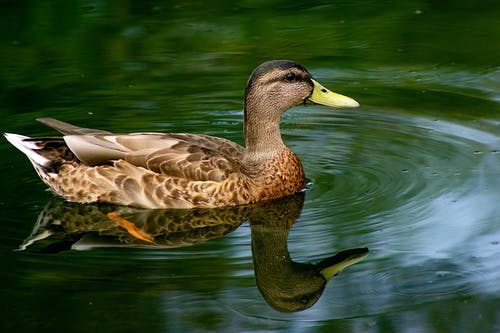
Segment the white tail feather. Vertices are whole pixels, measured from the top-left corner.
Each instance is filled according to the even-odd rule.
[[[5,138],[14,146],[26,155],[28,158],[35,166],[40,165],[38,166],[46,167],[50,165],[51,161],[45,157],[41,155],[36,152],[39,148],[35,142],[25,141],[26,139],[30,139],[29,137],[21,135],[9,133],[4,133]]]

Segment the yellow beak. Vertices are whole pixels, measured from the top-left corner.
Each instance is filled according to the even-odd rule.
[[[358,102],[351,98],[331,91],[324,87],[319,83],[313,79],[314,89],[311,95],[308,99],[310,102],[324,105],[339,108],[354,108],[359,106]]]

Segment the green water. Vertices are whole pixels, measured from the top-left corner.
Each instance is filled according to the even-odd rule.
[[[242,100],[246,80],[254,67],[268,59],[287,58],[303,64],[324,86],[357,99],[361,108],[335,111],[321,106],[296,107],[285,115],[282,124],[283,139],[301,159],[310,183],[305,193],[288,201],[233,211],[168,213],[124,212],[155,239],[155,246],[139,240],[104,217],[111,207],[67,204],[48,193],[25,157],[5,141],[0,141],[2,232],[0,237],[2,310],[0,325],[1,332],[163,332],[196,331],[395,332],[500,332],[500,62],[500,4],[496,1],[322,2],[248,1],[227,5],[223,2],[89,1],[29,1],[21,3],[9,1],[0,10],[0,130],[28,135],[55,135],[53,131],[34,121],[38,117],[55,117],[78,125],[120,132],[144,131],[205,133],[220,136],[242,143]],[[279,312],[294,302],[278,303],[273,291],[291,294],[296,286],[303,291],[313,287],[312,266],[340,251],[368,246],[370,254],[331,280],[324,289],[314,289],[302,303],[318,301],[300,312]],[[276,253],[287,260],[275,263]]]

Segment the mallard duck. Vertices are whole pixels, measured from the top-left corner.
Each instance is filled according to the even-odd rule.
[[[309,102],[335,107],[350,108],[360,106],[355,100],[330,91],[314,80],[305,68],[295,62],[284,60],[276,60],[263,63],[254,70],[247,83],[244,102],[244,129],[245,147],[225,139],[208,135],[179,133],[175,134],[148,133],[114,134],[107,131],[77,127],[51,118],[36,119],[64,134],[61,138],[32,138],[16,134],[4,133],[6,139],[25,154],[33,164],[39,176],[52,191],[70,201],[83,203],[102,202],[146,208],[178,208],[215,207],[248,204],[287,196],[303,189],[305,185],[305,176],[300,160],[283,142],[279,127],[282,114],[292,107]]]

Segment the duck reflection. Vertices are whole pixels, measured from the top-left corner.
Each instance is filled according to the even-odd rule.
[[[294,262],[290,257],[287,246],[288,234],[293,224],[300,214],[303,202],[303,193],[269,204],[269,208],[264,205],[253,211],[250,218],[252,238],[252,250],[256,280],[258,288],[270,306],[281,312],[292,312],[304,310],[312,306],[321,296],[328,281],[340,273],[343,269],[360,261],[368,254],[368,248],[356,248],[342,251],[315,264]]]
[[[96,247],[129,247],[152,248],[168,248],[194,245],[215,238],[221,237],[235,230],[240,224],[246,220],[250,207],[244,206],[228,208],[202,209],[182,209],[160,210],[140,209],[129,207],[104,204],[82,204],[67,202],[59,198],[53,198],[39,215],[32,232],[19,247],[20,251],[29,249],[41,252],[57,252],[70,249],[79,250],[84,250]]]
[[[49,202],[39,216],[32,232],[20,246],[19,250],[31,250],[39,252],[52,253],[70,249],[85,249],[108,246],[158,248],[167,248],[192,245],[223,236],[233,231],[245,221],[249,221],[251,228],[253,261],[257,286],[267,303],[278,311],[289,312],[304,310],[312,306],[322,294],[328,281],[347,267],[360,261],[368,254],[368,248],[356,248],[340,252],[315,264],[294,262],[289,255],[287,244],[289,231],[301,213],[304,200],[304,193],[297,194],[283,199],[259,203],[254,205],[211,209],[169,210],[149,210],[118,206],[90,204],[86,205],[72,203],[56,198]]]

